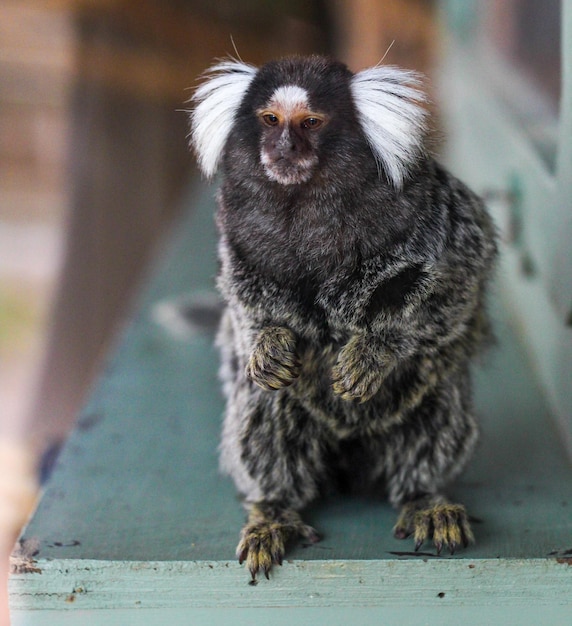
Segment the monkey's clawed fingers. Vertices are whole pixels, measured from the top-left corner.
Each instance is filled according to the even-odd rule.
[[[282,327],[267,327],[260,332],[246,369],[247,377],[265,390],[276,390],[291,385],[299,376],[301,369],[301,362],[297,353],[297,341],[295,335],[289,329]]]
[[[425,508],[420,508],[414,503],[405,504],[403,508],[394,530],[395,537],[402,539],[413,534],[416,552],[427,541],[432,539],[439,555],[444,547],[452,554],[460,547],[464,547],[473,542],[474,538],[466,511],[464,506],[444,502]]]
[[[386,377],[391,370],[394,364],[393,356],[382,346],[365,335],[355,335],[340,351],[337,362],[332,371],[333,387],[334,392],[345,400],[357,400],[361,402],[367,401],[377,393]]]
[[[344,400],[353,401],[365,402],[375,395],[381,385],[382,380],[378,378],[377,374],[374,370],[361,371],[357,369],[351,370],[347,370],[338,364],[333,371],[333,391]]]

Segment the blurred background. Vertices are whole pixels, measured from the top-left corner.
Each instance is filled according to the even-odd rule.
[[[480,38],[482,48],[491,49],[535,95],[524,99],[512,84],[503,97],[514,100],[548,164],[556,159],[556,124],[561,93],[560,4],[559,0],[472,0],[389,0],[0,0],[0,515],[2,552],[5,556],[35,499],[39,482],[72,424],[113,336],[122,323],[161,237],[183,205],[182,200],[197,171],[187,147],[187,117],[183,110],[200,73],[218,57],[234,54],[253,65],[290,53],[328,53],[340,58],[355,71],[382,61],[422,71],[429,77],[427,85],[432,97],[433,145],[446,153],[447,120],[440,105],[447,95],[440,86],[449,33],[453,29],[461,38]]]

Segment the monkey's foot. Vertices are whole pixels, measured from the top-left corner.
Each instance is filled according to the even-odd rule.
[[[401,539],[413,536],[415,543],[415,551],[419,550],[423,543],[432,540],[439,555],[444,547],[452,554],[460,547],[466,547],[475,540],[464,505],[448,503],[441,498],[428,498],[407,503],[402,508],[394,530],[395,537]]]
[[[334,392],[345,400],[356,400],[364,402],[372,398],[379,390],[383,382],[394,366],[396,358],[383,346],[379,342],[365,334],[353,336],[347,344],[343,347],[338,356],[337,362],[332,371],[333,385]]]
[[[250,512],[248,521],[242,530],[240,539],[236,552],[240,564],[245,562],[253,580],[261,570],[268,580],[270,570],[273,564],[282,565],[287,541],[299,535],[312,543],[318,542],[320,538],[316,530],[310,526],[304,524],[297,512],[290,510],[280,510],[270,506],[260,505],[254,505]]]
[[[292,331],[283,327],[269,327],[263,329],[259,334],[246,369],[247,377],[265,390],[276,390],[290,385],[298,378],[301,368],[301,363],[297,354],[296,337]]]

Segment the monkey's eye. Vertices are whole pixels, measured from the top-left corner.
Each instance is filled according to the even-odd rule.
[[[261,116],[265,124],[269,126],[277,126],[279,123],[279,118],[275,115],[272,113],[266,113]]]
[[[323,124],[323,120],[320,118],[311,116],[303,120],[301,125],[303,129],[307,129],[314,130],[318,128]]]

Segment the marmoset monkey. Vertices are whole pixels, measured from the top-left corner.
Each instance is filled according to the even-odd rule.
[[[283,561],[285,542],[297,535],[316,542],[319,534],[301,520],[300,510],[338,484],[385,496],[400,512],[393,532],[398,539],[413,536],[416,550],[427,540],[452,552],[474,540],[465,506],[449,502],[441,490],[463,467],[474,449],[478,433],[471,402],[470,363],[492,334],[485,307],[485,293],[496,254],[495,229],[480,199],[432,158],[425,149],[426,117],[418,75],[393,67],[377,66],[354,74],[343,64],[320,56],[286,58],[257,68],[231,59],[215,65],[195,93],[190,133],[202,172],[209,178],[221,167],[223,176],[218,198],[219,260],[218,285],[226,304],[217,340],[222,357],[221,372],[227,403],[220,449],[222,469],[233,478],[250,514],[237,547],[238,560],[246,564],[253,578]]]

